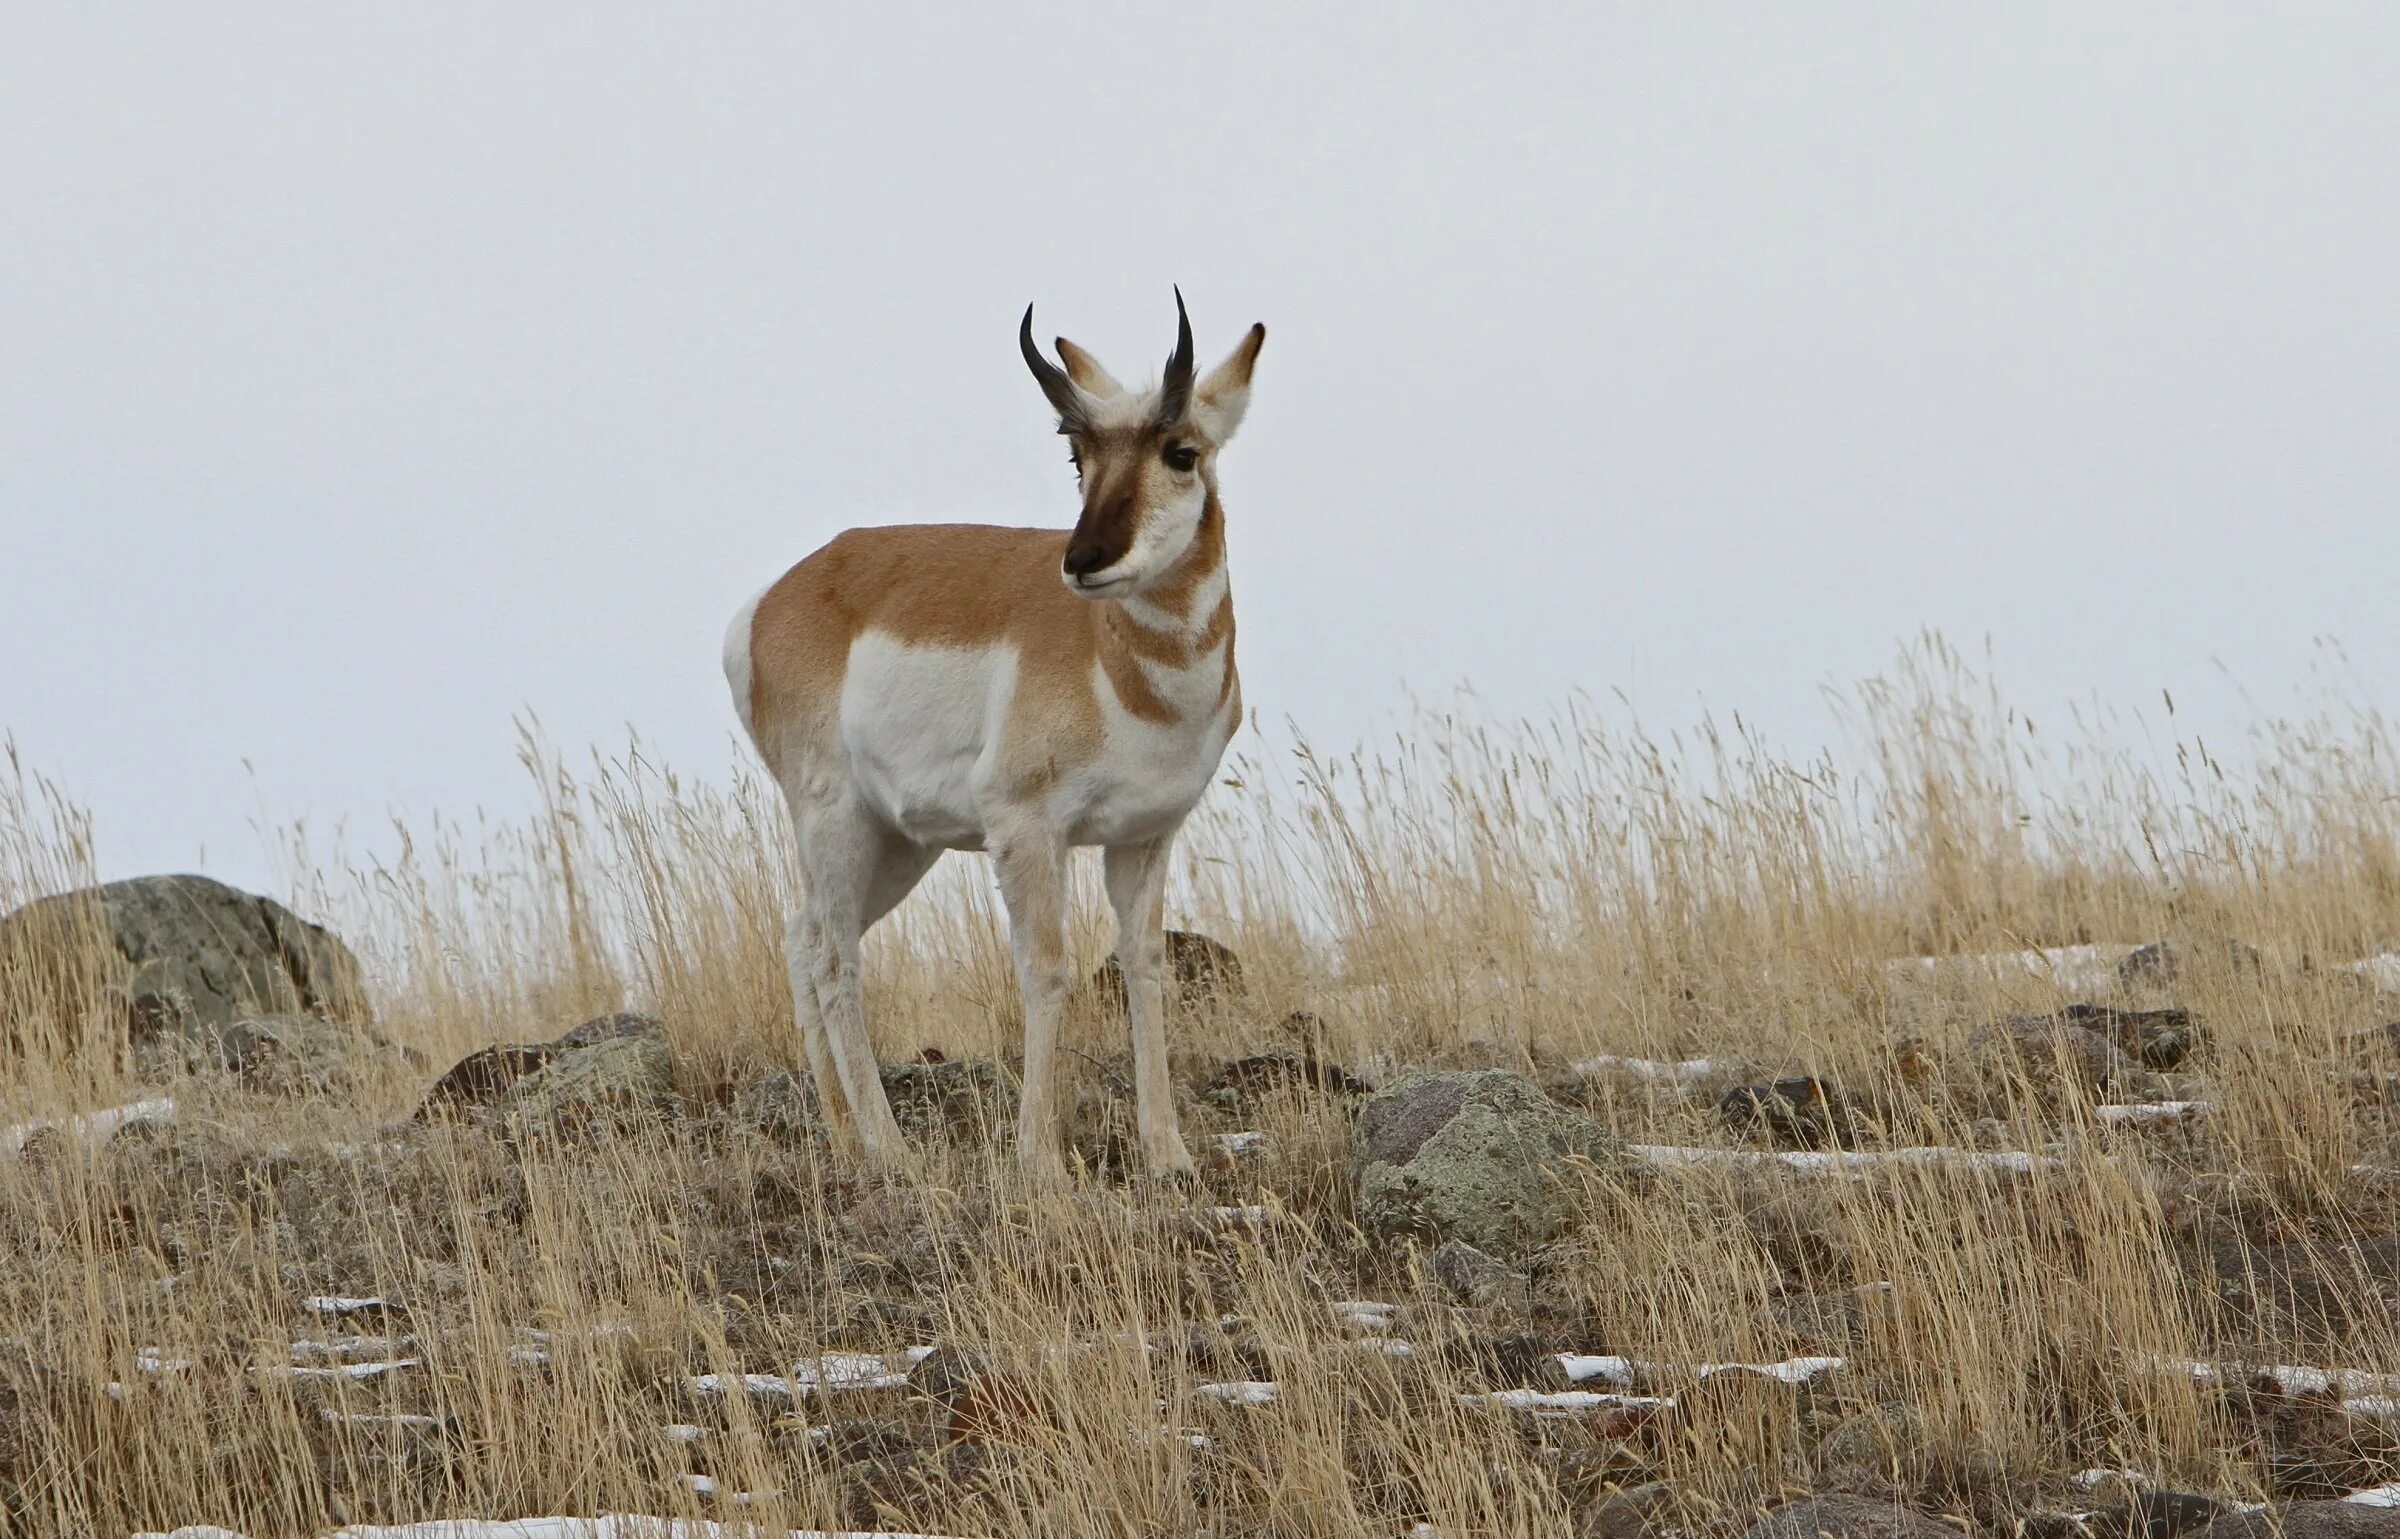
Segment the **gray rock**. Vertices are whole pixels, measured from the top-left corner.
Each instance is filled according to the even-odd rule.
[[[1016,1091],[1001,1066],[989,1060],[961,1059],[886,1065],[879,1072],[888,1099],[903,1130],[919,1137],[941,1131],[986,1142],[1012,1130],[1016,1114]]]
[[[1853,1495],[1835,1494],[1793,1502],[1769,1512],[1748,1530],[1747,1539],[1956,1539],[1955,1531],[1928,1515],[1894,1502]]]
[[[2117,970],[2119,982],[2127,986],[2172,984],[2195,969],[2214,964],[2235,972],[2255,972],[2263,965],[2259,948],[2236,938],[2227,938],[2214,947],[2195,947],[2164,939],[2138,947],[2119,962]]]
[[[422,1121],[498,1106],[510,1099],[518,1087],[575,1052],[615,1042],[648,1041],[669,1052],[664,1023],[655,1016],[631,1012],[617,1012],[587,1020],[548,1043],[498,1043],[469,1053],[450,1068],[428,1089],[414,1116]]]
[[[812,1077],[805,1073],[781,1072],[743,1087],[735,1096],[731,1108],[733,1120],[780,1141],[796,1141],[808,1138],[822,1126],[822,1114]]]
[[[1529,1079],[1503,1071],[1410,1073],[1363,1102],[1357,1130],[1359,1209],[1369,1229],[1388,1238],[1457,1239],[1500,1257],[1519,1256],[1557,1237],[1573,1221],[1579,1199],[1575,1178],[1579,1161],[1614,1170],[1625,1168],[1625,1153],[1596,1123],[1546,1097]]]
[[[2091,1531],[2103,1539],[2172,1539],[2205,1526],[2228,1510],[2226,1504],[2204,1495],[2172,1490],[2142,1490],[2131,1493],[2127,1499],[2112,1504],[2088,1522]]]
[[[1582,1520],[1580,1531],[1584,1539],[1645,1539],[1659,1531],[1660,1521],[1674,1505],[1675,1488],[1667,1482],[1655,1481],[1613,1492],[1594,1505]]]
[[[2257,1512],[2227,1514],[2194,1531],[2202,1539],[2351,1539],[2400,1539],[2400,1507],[2380,1507],[2337,1500],[2297,1501]]]
[[[1820,1467],[1832,1480],[1868,1491],[1912,1489],[1926,1482],[1933,1474],[1935,1442],[1921,1417],[1902,1405],[1871,1406],[1834,1424],[1819,1441],[1815,1454]]]
[[[619,1130],[663,1120],[681,1105],[674,1083],[675,1060],[662,1033],[646,1033],[610,1036],[559,1052],[506,1090],[497,1105],[512,1126],[522,1129],[538,1128],[564,1137]]]
[[[54,979],[63,993],[76,994],[96,983],[122,1000],[136,1054],[170,1064],[186,1055],[232,1062],[234,1045],[225,1040],[239,1018],[303,1014],[339,1022],[365,1022],[372,1018],[357,959],[337,937],[274,901],[195,874],[134,878],[39,900],[0,919],[0,963]]]
[[[336,1024],[311,1015],[288,1014],[237,1017],[210,1045],[224,1056],[217,1064],[203,1064],[186,1055],[186,1068],[223,1067],[250,1089],[290,1094],[323,1093],[351,1088],[377,1069],[400,1071],[416,1056],[360,1026]]]
[[[1987,1073],[2023,1077],[2035,1087],[2064,1090],[2087,1098],[2105,1092],[2131,1096],[2151,1095],[2160,1087],[2157,1079],[2098,1032],[2055,1016],[2013,1015],[1976,1029],[1967,1039],[1967,1051]]]
[[[1529,1304],[1529,1281],[1525,1275],[1471,1244],[1457,1239],[1444,1242],[1433,1254],[1428,1268],[1435,1281],[1458,1302],[1484,1308],[1524,1310]]]
[[[1201,933],[1170,929],[1165,932],[1167,1000],[1168,1008],[1197,1006],[1212,998],[1233,996],[1242,990],[1242,970],[1238,957],[1231,948]],[[1116,957],[1111,954],[1093,973],[1089,985],[1109,1010],[1122,1016],[1127,1010],[1125,981]]]

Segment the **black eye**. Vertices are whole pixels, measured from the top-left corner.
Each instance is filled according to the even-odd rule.
[[[1199,452],[1189,445],[1170,444],[1162,452],[1162,458],[1169,467],[1179,472],[1189,472],[1195,468]]]

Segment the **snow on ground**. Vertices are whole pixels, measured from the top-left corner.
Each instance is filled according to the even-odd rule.
[[[1602,1411],[1649,1411],[1671,1409],[1675,1403],[1672,1398],[1577,1390],[1555,1391],[1521,1388],[1459,1395],[1461,1405],[1485,1406],[1558,1415],[1579,1415]]]
[[[1337,1324],[1371,1334],[1388,1334],[1396,1325],[1398,1306],[1390,1303],[1368,1300],[1337,1300],[1329,1302],[1328,1308]]]
[[[2199,1100],[2180,1100],[2146,1103],[2101,1104],[2094,1108],[2095,1115],[2106,1124],[2135,1124],[2152,1122],[2189,1120],[2212,1114],[2215,1110],[2215,1103]]]
[[[1673,1365],[1638,1361],[1621,1356],[1561,1353],[1554,1358],[1570,1384],[1596,1380],[1631,1389],[1640,1380],[1656,1381],[1684,1372]],[[1725,1373],[1746,1373],[1794,1384],[1805,1384],[1823,1374],[1840,1370],[1846,1361],[1839,1357],[1812,1356],[1767,1363],[1739,1362],[1705,1363],[1688,1370],[1693,1378],[1702,1380]]]
[[[2346,964],[2347,968],[2368,981],[2381,991],[2400,993],[2400,952],[2386,952]]]
[[[2357,1491],[2341,1498],[2344,1502],[2366,1506],[2400,1508],[2400,1482]]]
[[[171,1120],[176,1113],[176,1102],[170,1097],[159,1097],[54,1120],[44,1119],[27,1122],[0,1131],[0,1145],[12,1151],[19,1150],[36,1134],[53,1128],[96,1146],[128,1123]]]
[[[2057,1158],[2023,1151],[1979,1151],[1939,1145],[1863,1151],[1772,1151],[1711,1147],[1634,1145],[1631,1152],[1651,1164],[1666,1167],[1730,1166],[1751,1168],[1779,1165],[1796,1171],[1812,1173],[1857,1173],[1904,1166],[1937,1166],[2027,1174],[2039,1169],[2055,1169],[2061,1164]]]
[[[1998,979],[2021,973],[2048,980],[2064,992],[2092,992],[2106,989],[2115,983],[2118,964],[2138,947],[2130,944],[2103,943],[1995,953],[1902,957],[1884,963],[1886,976],[1896,980],[1914,978],[1930,981],[1960,978]]]
[[[796,1363],[788,1376],[765,1374],[722,1375],[713,1373],[692,1377],[690,1384],[699,1393],[714,1394],[740,1390],[756,1396],[794,1398],[805,1394],[842,1391],[905,1389],[910,1369],[934,1353],[933,1346],[911,1347],[896,1358],[861,1352],[832,1352]]]
[[[1195,1387],[1195,1393],[1230,1404],[1246,1406],[1261,1406],[1273,1403],[1280,1395],[1280,1385],[1270,1381],[1236,1381],[1232,1382],[1202,1384]]]
[[[1644,1081],[1669,1083],[1687,1087],[1716,1076],[1738,1073],[1741,1067],[1727,1060],[1700,1058],[1673,1062],[1614,1055],[1601,1055],[1571,1063],[1570,1070],[1582,1078],[1598,1078],[1617,1075]]]

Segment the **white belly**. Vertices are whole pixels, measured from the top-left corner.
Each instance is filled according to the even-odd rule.
[[[881,632],[867,632],[852,643],[840,701],[839,722],[851,785],[878,819],[916,844],[977,850],[985,845],[984,808],[1017,680],[1014,650],[909,646]],[[1222,672],[1196,672],[1186,680],[1156,674],[1160,695],[1178,711],[1176,722],[1147,722],[1123,710],[1096,664],[1092,681],[1103,727],[1101,752],[1051,786],[1044,817],[1075,845],[1134,843],[1171,833],[1203,795],[1237,723],[1231,703],[1219,704]]]
[[[918,844],[955,848],[980,848],[983,833],[974,773],[988,743],[997,739],[999,711],[1013,688],[1015,657],[1012,650],[911,647],[881,632],[867,632],[852,643],[840,701],[840,729],[855,791],[886,824]]]

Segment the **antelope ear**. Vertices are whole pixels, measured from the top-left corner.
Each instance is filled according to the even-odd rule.
[[[1063,337],[1055,338],[1056,350],[1070,378],[1088,394],[1103,400],[1123,395],[1123,388],[1090,353]]]
[[[1199,382],[1195,390],[1190,416],[1203,435],[1216,445],[1223,445],[1236,433],[1246,411],[1253,369],[1266,334],[1263,324],[1254,325],[1230,355]]]

